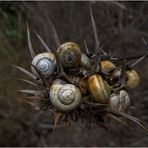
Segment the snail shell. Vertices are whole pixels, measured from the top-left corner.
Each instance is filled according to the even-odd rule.
[[[110,98],[109,104],[109,108],[112,110],[116,111],[120,111],[124,112],[125,111],[129,108],[130,104],[130,98],[128,92],[124,90],[121,90],[117,93],[113,93]]]
[[[45,53],[41,53],[35,56],[32,61],[32,65],[34,65],[37,69],[43,76],[47,78],[52,75],[55,69],[56,65],[56,60],[54,54],[47,52],[43,52]],[[37,77],[38,75],[38,74],[36,70],[35,70],[33,66],[31,66],[31,69],[34,75],[35,74]]]
[[[111,61],[105,60],[103,61],[101,61],[101,66],[103,74],[104,73],[108,73],[112,70],[116,68],[116,67]]]
[[[58,52],[60,59],[61,62],[63,66],[68,68],[73,67],[80,66],[81,62],[81,57],[82,55],[81,50],[78,44],[72,42],[69,42],[62,44],[59,49]]]
[[[70,84],[66,84],[65,82],[65,84],[58,81],[55,81],[51,87],[50,90],[50,98],[51,102],[57,109],[61,111],[68,112],[73,110],[77,107],[79,106],[81,99],[81,94],[79,88],[78,88],[74,85]]]
[[[109,101],[111,92],[110,87],[106,81],[99,75],[94,75],[90,76],[87,80],[87,87],[90,93],[94,98],[96,101],[96,102],[101,103],[108,103]]]
[[[140,82],[140,78],[138,73],[134,70],[133,69],[131,70],[126,71],[126,79],[125,88],[129,89],[133,89],[137,87],[138,86]],[[112,77],[112,80],[116,82],[120,77],[121,73],[121,69],[120,69],[116,71],[115,72]]]
[[[132,89],[136,88],[139,84],[140,82],[140,78],[138,73],[134,70],[129,70],[128,72],[127,70],[127,75],[126,88],[128,89]]]

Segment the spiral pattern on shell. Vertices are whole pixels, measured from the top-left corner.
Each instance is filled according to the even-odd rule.
[[[78,88],[75,86],[71,84],[61,84],[58,82],[55,83],[54,82],[50,89],[50,98],[51,102],[58,110],[66,112],[74,110],[75,108],[79,106],[81,99],[81,94],[79,88]]]
[[[34,65],[39,72],[44,76],[47,78],[52,75],[54,71],[56,66],[56,62],[55,57],[52,53],[45,53],[47,52],[36,55],[32,61],[32,65]],[[38,76],[38,74],[36,70],[35,70],[33,66],[31,66],[32,72],[36,75]]]
[[[68,68],[72,67],[75,67],[80,65],[81,63],[81,57],[82,55],[81,50],[78,44],[72,42],[69,42],[62,44],[59,49],[58,52],[60,59],[61,62],[64,67],[70,67]]]

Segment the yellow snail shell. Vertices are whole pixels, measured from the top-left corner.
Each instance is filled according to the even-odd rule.
[[[56,65],[56,60],[54,54],[47,52],[43,52],[45,53],[41,53],[35,56],[32,61],[32,65],[34,65],[39,72],[45,77],[47,78],[52,75],[55,69]],[[31,69],[34,75],[35,74],[37,77],[38,75],[38,74],[36,70],[35,70],[33,66],[31,66]]]
[[[109,101],[111,92],[110,87],[106,81],[99,75],[93,75],[89,77],[87,81],[87,87],[90,93],[94,98],[96,101],[96,102],[101,103],[108,103]]]
[[[131,70],[126,71],[126,79],[125,88],[129,89],[133,89],[137,87],[138,86],[140,82],[140,78],[138,73],[134,70],[133,69]],[[117,81],[120,77],[121,73],[121,69],[120,69],[116,71],[115,72],[112,77],[112,79]]]
[[[134,70],[129,70],[128,72],[127,70],[127,75],[126,88],[128,89],[132,89],[136,88],[139,84],[140,82],[140,78],[138,73]]]
[[[128,92],[124,90],[120,90],[119,93],[113,93],[110,98],[109,104],[109,108],[112,110],[116,111],[120,111],[124,112],[125,111],[129,108],[130,104],[130,98]]]
[[[105,60],[103,61],[101,61],[101,65],[102,71],[103,73],[107,73],[116,68],[116,67],[111,61]]]
[[[62,44],[59,49],[58,52],[60,59],[61,62],[63,66],[68,68],[73,67],[79,66],[81,62],[81,57],[82,55],[81,50],[78,44],[71,42],[67,42],[63,44]]]
[[[71,84],[61,83],[59,81],[55,81],[57,82],[54,82],[50,89],[50,98],[51,102],[53,105],[54,106],[59,110],[64,112],[68,112],[73,110],[79,106],[81,99],[81,94],[79,88],[78,89],[75,85]]]

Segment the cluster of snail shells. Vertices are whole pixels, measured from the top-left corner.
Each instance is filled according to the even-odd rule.
[[[126,80],[124,89],[122,89],[118,91],[113,91],[112,88],[107,81],[102,78],[99,74],[95,74],[91,76],[87,79],[87,87],[90,93],[93,97],[95,101],[99,103],[103,103],[108,104],[108,108],[112,109],[111,110],[124,112],[127,111],[130,105],[130,99],[129,95],[128,90],[134,89],[139,85],[140,79],[138,74],[135,70],[131,69],[133,70],[127,70],[126,73]],[[101,61],[101,67],[104,74],[110,73],[112,78],[116,77],[119,78],[121,74],[121,70],[116,67],[111,61],[107,61],[107,60],[105,61]]]
[[[84,79],[83,76],[68,75],[70,79],[78,84],[78,86],[76,86],[72,84],[68,84],[66,81],[59,79],[54,80],[53,84],[49,87],[49,92],[50,100],[54,107],[61,111],[66,112],[72,111],[78,107],[83,100],[82,100],[84,95],[89,95],[93,98],[92,100],[99,103],[107,104],[110,109],[118,111],[126,111],[128,108],[130,104],[130,99],[127,91],[123,90],[121,90],[117,92],[113,92],[107,80],[103,79],[101,75],[97,74],[93,74]],[[64,69],[72,69],[78,67],[81,71],[81,69],[85,70],[90,70],[92,65],[91,64],[91,60],[83,53],[82,52],[78,44],[72,42],[68,42],[63,44],[58,48],[57,53],[60,59],[60,62]],[[46,52],[36,55],[33,59],[31,65],[32,72],[37,76],[41,74],[48,80],[49,77],[51,77],[55,70],[57,66],[56,58],[54,54],[51,52]],[[105,61],[101,61],[101,68],[103,73],[106,74],[112,71],[111,76],[113,79],[120,76],[121,74],[121,70],[116,68],[115,64],[108,60],[103,60]],[[126,82],[126,88],[132,89],[139,85],[139,77],[138,73],[134,70],[130,70],[126,72],[127,79]]]

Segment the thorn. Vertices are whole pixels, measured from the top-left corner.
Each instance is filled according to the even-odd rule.
[[[141,57],[130,65],[129,67],[132,68],[142,61],[143,60],[148,56],[148,53],[146,54],[145,55]]]
[[[98,67],[100,68],[101,57],[100,54],[101,56],[100,52],[99,43],[100,45],[98,37],[96,24],[92,13],[91,2],[90,4],[90,12],[92,24],[94,37],[95,39],[95,58],[96,56],[95,63],[95,67],[96,71]]]
[[[35,57],[35,53],[32,47],[32,45],[30,37],[30,33],[27,21],[26,23],[27,29],[27,36],[28,42],[28,46],[32,59]]]
[[[86,53],[88,56],[90,53],[85,39],[84,42]]]
[[[30,94],[33,95],[41,95],[45,92],[42,91],[34,90],[19,90],[19,92],[24,93]]]
[[[59,112],[55,112],[54,115],[54,125],[53,129],[52,134],[54,134],[56,127],[57,124],[59,120],[63,114],[64,113]]]
[[[131,128],[128,124],[124,122],[119,118],[112,114],[108,113],[107,115],[113,119],[114,119],[119,122],[128,127]]]
[[[51,51],[47,45],[39,34],[35,32],[36,35],[46,50],[46,51],[51,53]]]
[[[29,76],[34,80],[36,81],[37,79],[37,77],[30,72],[23,68],[22,67],[11,64],[12,66],[18,69]]]
[[[14,78],[17,80],[25,82],[32,85],[36,87],[37,87],[39,86],[35,83],[28,80],[19,78]]]

